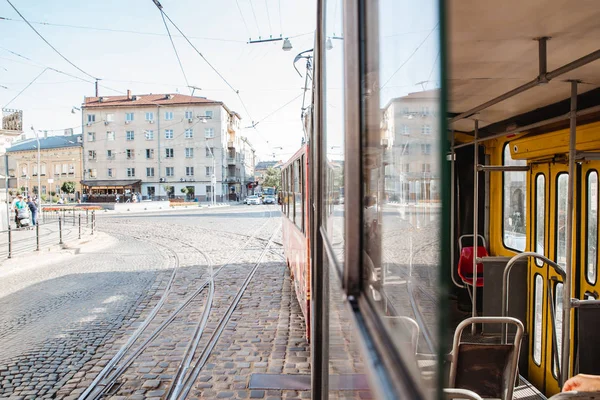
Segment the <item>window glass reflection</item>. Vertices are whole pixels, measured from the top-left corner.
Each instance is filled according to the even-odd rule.
[[[568,198],[568,183],[569,177],[567,173],[558,174],[556,193],[556,216],[557,220],[556,224],[557,228],[556,241],[556,262],[564,269],[566,265],[567,243],[567,222],[568,214],[567,216]]]
[[[439,79],[439,60],[440,54],[437,1],[427,0],[421,2],[382,0],[379,4],[379,56],[378,63],[379,109],[377,113],[379,130],[369,124],[367,137],[363,141],[363,237],[364,243],[363,288],[380,313],[400,355],[406,360],[416,379],[423,381],[421,387],[435,388],[436,355],[438,343],[437,313],[440,246],[440,171],[441,133],[439,129],[440,106]],[[426,363],[423,359],[424,354],[428,354]]]
[[[535,250],[539,255],[544,255],[545,235],[545,177],[542,173],[536,176],[536,219],[535,242]],[[536,258],[535,261],[536,265],[543,266],[543,262]]]
[[[525,205],[527,172],[508,171],[503,173],[503,204],[503,237],[504,245],[508,248],[524,252],[526,244],[526,209]],[[503,164],[507,166],[526,166],[526,160],[513,160],[510,151],[510,147],[508,143],[504,146]]]
[[[586,261],[586,278],[590,284],[595,284],[597,275],[597,259],[598,229],[598,175],[596,171],[592,171],[588,174],[587,191],[587,231],[586,246],[587,250]]]

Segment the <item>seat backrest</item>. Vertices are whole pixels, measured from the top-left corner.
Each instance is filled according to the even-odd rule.
[[[483,398],[504,398],[504,393],[505,383],[508,367],[512,358],[514,350],[514,344],[493,344],[461,343],[458,348],[458,354],[456,374],[455,387],[461,389],[466,389],[475,392]]]
[[[473,275],[473,267],[474,247],[464,247],[461,249],[460,256],[458,265],[458,269],[461,274]],[[488,257],[487,249],[482,246],[477,246],[477,253],[476,257]],[[477,264],[478,273],[481,273],[483,270],[483,266],[482,262]]]

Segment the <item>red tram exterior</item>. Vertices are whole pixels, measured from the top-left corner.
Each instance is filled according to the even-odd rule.
[[[308,171],[309,148],[305,143],[284,165],[282,169],[281,189],[281,208],[283,216],[282,231],[282,239],[287,264],[289,268],[295,292],[306,322],[306,334],[310,339],[310,289],[311,285],[310,264],[310,245],[308,211],[309,198]]]

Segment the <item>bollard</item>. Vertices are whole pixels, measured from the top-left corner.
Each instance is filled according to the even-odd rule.
[[[91,235],[95,234],[94,233],[95,223],[95,213],[96,212],[92,211],[92,215],[91,228]]]
[[[89,211],[90,210],[86,209],[86,226],[88,225],[89,221]]]
[[[36,221],[36,251],[39,251],[40,249],[40,244],[39,227],[39,221]]]
[[[79,218],[78,217],[79,221],[79,229],[78,238],[81,239],[81,214],[78,214]]]
[[[77,225],[76,224],[75,219],[75,212],[73,209],[72,214],[73,226]]]
[[[10,222],[9,221],[8,228],[8,257],[10,260],[12,253],[12,234]]]
[[[60,214],[58,219],[59,231],[59,244],[63,245],[62,234],[62,220],[60,216]]]

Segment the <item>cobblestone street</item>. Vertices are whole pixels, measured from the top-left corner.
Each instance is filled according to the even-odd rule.
[[[62,250],[21,256],[3,262],[0,268],[0,374],[0,396],[25,399],[44,398],[103,398],[126,399],[163,398],[186,393],[188,398],[309,398],[310,391],[249,389],[253,374],[310,374],[310,353],[301,312],[290,285],[289,272],[283,260],[280,213],[277,207],[233,207],[140,214],[98,214],[96,240]]]

